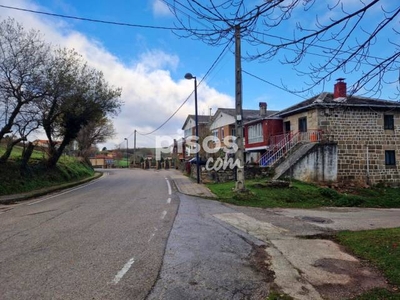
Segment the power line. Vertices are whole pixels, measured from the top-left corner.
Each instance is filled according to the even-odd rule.
[[[307,99],[306,98],[297,94],[287,90],[275,84],[268,81],[257,76],[242,69],[242,72],[255,78],[268,84],[284,91],[301,98],[303,99]]]
[[[194,91],[191,92],[191,93],[183,102],[171,116],[159,126],[157,128],[150,132],[146,133],[141,133],[137,131],[136,132],[143,136],[146,135],[150,135],[162,128],[168,121],[170,121],[183,106],[190,98],[193,95]],[[202,83],[208,76],[210,73],[214,68],[230,45],[233,39],[232,38],[228,44],[227,44],[208,70],[203,78],[198,82],[197,87],[199,87]],[[129,135],[132,136],[133,132]]]
[[[11,9],[14,10],[28,12],[36,14],[48,15],[49,16],[78,20],[91,22],[111,25],[132,27],[139,28],[152,29],[178,31],[187,31],[187,28],[179,27],[173,27],[159,26],[136,24],[129,23],[110,21],[81,17],[59,14],[52,13],[29,9],[4,5],[0,5],[1,8]],[[265,33],[257,31],[252,31],[255,33],[269,37],[284,40],[290,42],[294,42],[295,40],[275,35]],[[314,44],[304,43],[306,45],[330,51],[334,51],[335,49],[328,47]],[[383,58],[369,55],[364,55],[366,57],[378,60],[384,60]],[[308,53],[310,54],[322,57],[330,57],[330,56],[314,53]],[[341,49],[340,53],[350,54],[353,52],[342,50]],[[212,31],[212,29],[196,29],[196,31]],[[260,42],[270,46],[275,47],[276,45],[259,41]],[[192,18],[189,14],[185,13],[181,10],[177,10],[185,14],[187,17]],[[162,0],[165,4],[169,6],[174,6],[164,0]],[[193,18],[191,19],[195,20],[200,24],[204,26],[206,25]],[[181,5],[187,9],[191,12],[194,12],[185,6],[178,2]],[[294,51],[296,49],[284,48],[288,50]]]
[[[14,10],[27,12],[37,14],[46,15],[54,17],[58,17],[63,18],[78,20],[104,24],[122,26],[141,28],[151,29],[166,30],[171,30],[186,31],[186,29],[184,28],[180,28],[174,27],[176,28],[161,26],[144,25],[120,22],[108,21],[104,20],[87,18],[68,15],[58,14],[29,9],[17,7],[2,5],[0,5],[1,8],[11,9]]]

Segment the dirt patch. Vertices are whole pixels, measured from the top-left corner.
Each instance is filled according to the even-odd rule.
[[[345,285],[330,284],[328,283],[323,285],[315,286],[316,290],[320,293],[322,297],[333,300],[340,299],[346,299],[354,297],[376,288],[383,288],[391,290],[390,286],[381,272],[368,261],[358,258],[357,262],[346,261],[342,260],[325,258],[319,260],[314,263],[314,266],[325,270],[332,273],[347,275],[350,279],[349,283]],[[318,235],[303,236],[298,238],[307,239],[323,239],[330,240],[339,245],[341,251],[348,253],[347,249],[340,244],[337,239],[335,234],[316,234]],[[350,254],[354,256],[351,252]]]
[[[271,269],[270,262],[271,258],[270,257],[265,250],[267,246],[265,245],[253,245],[253,249],[250,258],[250,262],[253,267],[259,272],[263,274],[266,281],[267,282],[271,283],[274,281],[275,277],[275,273]]]
[[[360,261],[356,262],[345,261],[341,260],[324,258],[315,262],[315,266],[323,269],[329,272],[338,274],[347,275],[350,279],[348,284],[344,285],[340,285],[326,284],[318,286],[314,286],[322,296],[327,299],[345,299],[365,293],[365,292],[375,288],[387,288],[389,287],[386,280],[379,271],[370,266]]]

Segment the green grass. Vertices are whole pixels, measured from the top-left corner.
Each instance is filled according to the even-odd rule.
[[[126,158],[122,158],[119,160],[115,161],[116,167],[119,168],[127,168],[127,160]]]
[[[293,298],[283,293],[278,292],[272,289],[271,289],[270,293],[267,299],[265,300],[293,300]]]
[[[84,163],[73,157],[62,156],[59,161],[56,168],[52,169],[46,168],[43,158],[43,153],[40,151],[34,151],[27,170],[21,173],[20,160],[22,152],[22,148],[16,146],[8,162],[4,164],[0,164],[0,195],[6,195],[18,193],[22,193],[48,187],[67,183],[80,180],[95,175],[92,167]],[[4,152],[4,148],[0,148],[0,155]]]
[[[400,288],[400,228],[395,228],[393,229],[383,229],[363,231],[354,232],[346,231],[338,233],[337,238],[340,243],[348,248],[356,255],[369,260],[384,272],[389,281]]]
[[[399,300],[400,298],[400,294],[397,292],[392,292],[385,289],[374,289],[359,296],[354,298],[350,298],[353,300]]]
[[[268,207],[275,207],[312,208],[324,206],[353,207],[371,207],[400,208],[400,188],[394,188],[376,187],[368,189],[353,189],[351,193],[340,193],[333,189],[319,187],[313,184],[296,181],[291,182],[290,187],[284,188],[260,187],[267,180],[246,180],[246,187],[251,193],[241,195],[234,192],[233,189],[236,183],[232,182],[211,184],[206,185],[221,201],[237,205],[267,208]]]
[[[346,231],[338,233],[336,237],[338,242],[343,245],[358,257],[365,259],[373,263],[377,268],[381,270],[391,285],[395,286],[396,292],[392,292],[382,289],[375,289],[354,299],[362,300],[367,299],[400,299],[400,228],[395,228],[393,229],[383,229],[363,231],[354,232]]]

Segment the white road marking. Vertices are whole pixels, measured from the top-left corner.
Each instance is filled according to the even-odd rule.
[[[149,243],[155,235],[155,233],[153,233],[149,239],[148,242]]]
[[[149,243],[155,235],[158,230],[155,226],[154,228],[154,232],[149,239],[148,242]]]
[[[171,202],[171,198],[168,198],[167,200],[167,204],[170,204]]]
[[[167,211],[164,211],[163,210],[161,219],[164,219],[167,213]]]
[[[76,188],[68,190],[64,192],[56,194],[57,195],[50,196],[46,198],[33,202],[27,204],[25,205],[30,206],[47,200],[63,195],[69,193],[73,191],[75,191],[88,186],[93,184],[97,182],[97,180],[96,180],[92,182]]]
[[[131,267],[134,262],[134,258],[131,258],[117,274],[113,280],[112,283],[117,284],[127,272]]]
[[[166,179],[166,180],[168,187],[168,194],[171,195],[172,193],[171,186],[168,179]]]

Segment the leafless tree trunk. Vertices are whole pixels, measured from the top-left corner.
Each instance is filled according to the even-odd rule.
[[[28,145],[23,153],[21,164],[21,171],[24,172],[27,168],[29,160],[33,152],[34,148],[34,146],[32,142],[29,142]]]

